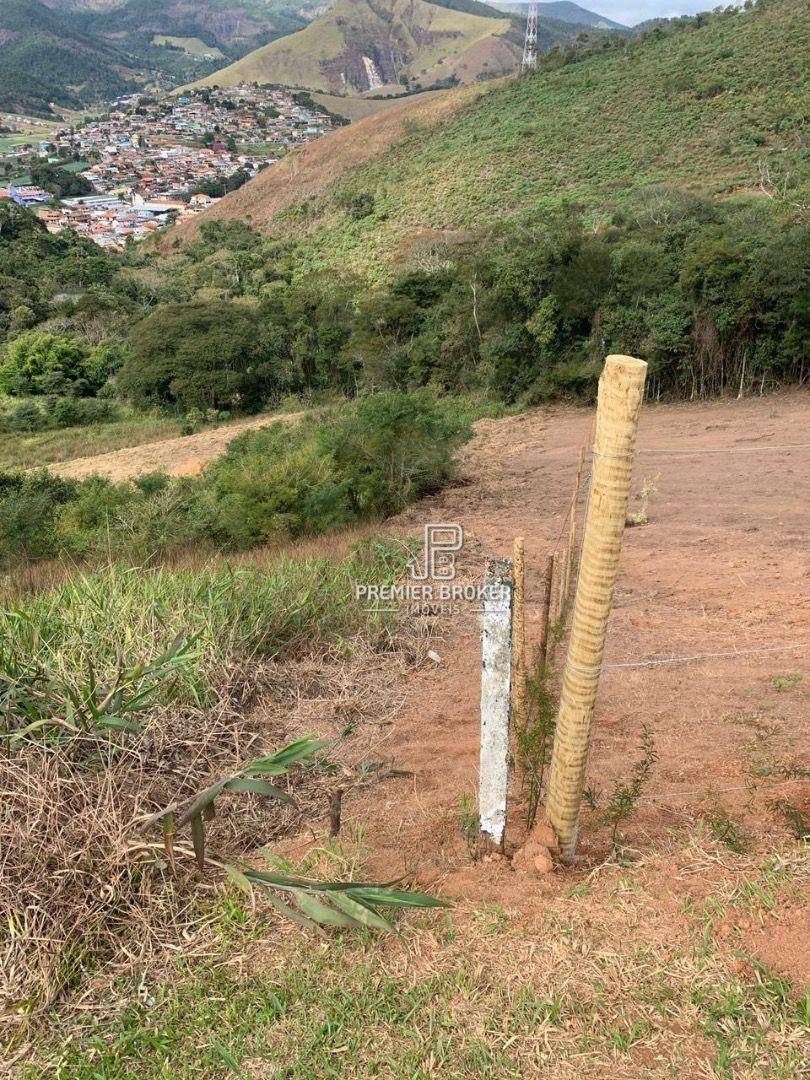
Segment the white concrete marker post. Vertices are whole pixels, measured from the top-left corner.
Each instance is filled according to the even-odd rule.
[[[487,588],[483,604],[483,629],[479,803],[479,824],[482,840],[490,847],[499,850],[503,848],[506,824],[509,741],[509,723],[512,657],[512,616],[514,583],[511,559],[494,559],[487,562],[485,583]]]

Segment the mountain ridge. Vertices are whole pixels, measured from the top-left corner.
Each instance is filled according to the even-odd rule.
[[[523,53],[524,23],[523,17],[498,10],[477,0],[336,0],[304,29],[261,48],[189,85],[224,85],[252,81],[291,86],[335,94],[398,94],[500,77],[518,71]],[[538,22],[538,50],[542,53],[574,41],[583,31],[600,36],[603,32],[578,24],[543,17]]]
[[[581,26],[620,31],[627,31],[629,27],[583,7],[568,0],[549,0],[538,4],[538,18],[545,17]],[[493,0],[493,8],[516,14],[524,18],[529,4],[518,0],[510,2],[503,0]]]
[[[77,109],[102,104],[121,94],[154,85],[167,89],[221,66],[220,54],[229,62],[259,46],[305,26],[317,9],[285,0],[116,0],[2,0],[0,7],[0,108],[41,115],[52,114],[51,101],[59,108]],[[201,47],[196,54],[181,47],[184,39],[199,40]]]
[[[472,81],[487,70],[494,76],[516,68],[520,49],[511,18],[469,13],[467,2],[450,5],[420,0],[338,0],[301,31],[266,46],[192,84],[196,86],[256,81],[296,86],[323,92],[355,94],[399,88],[398,92],[434,86],[443,82]]]
[[[668,33],[658,30],[647,37],[617,40],[608,48],[550,57],[535,75],[483,84],[475,93],[450,90],[437,109],[421,111],[418,97],[395,119],[388,113],[314,145],[264,173],[181,230],[179,235],[196,236],[201,221],[245,219],[261,231],[296,238],[300,274],[345,265],[366,276],[384,275],[391,264],[410,259],[418,248],[511,218],[530,221],[567,202],[588,208],[600,218],[620,210],[634,192],[665,183],[717,195],[758,190],[762,164],[786,184],[804,184],[797,146],[808,35],[802,0],[770,0],[749,11],[731,11],[672,24]],[[362,193],[371,213],[356,221],[342,209],[346,190]],[[378,149],[361,161],[351,160],[351,139],[378,143]],[[290,192],[292,173],[302,192],[297,202]],[[171,231],[162,243],[172,242],[177,233]]]

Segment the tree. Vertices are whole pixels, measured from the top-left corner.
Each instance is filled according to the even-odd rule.
[[[118,387],[135,405],[143,407],[158,405],[177,407],[184,411],[191,409],[254,409],[273,393],[272,374],[263,363],[265,342],[260,319],[252,308],[236,302],[168,304],[134,325],[131,336],[131,352],[124,362],[118,377]]]
[[[83,195],[93,191],[93,185],[84,177],[59,167],[47,164],[38,164],[31,167],[31,179],[33,183],[54,194],[59,198]]]

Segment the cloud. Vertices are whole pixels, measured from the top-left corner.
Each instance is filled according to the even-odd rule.
[[[598,12],[614,20],[631,26],[651,18],[669,18],[685,15],[693,15],[701,11],[711,10],[714,5],[702,0],[639,0],[635,3],[629,3],[625,0],[599,0]]]
[[[717,4],[707,0],[634,0],[597,0],[593,5],[586,0],[576,0],[582,7],[628,26],[653,18],[669,18],[711,10]]]

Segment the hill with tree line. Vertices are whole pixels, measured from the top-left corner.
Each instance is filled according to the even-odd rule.
[[[119,95],[153,84],[166,89],[220,66],[222,56],[230,60],[305,26],[314,9],[280,0],[199,0],[192,5],[183,0],[108,0],[2,0],[0,16],[0,109],[46,116],[53,111],[51,107],[76,109],[104,103]],[[196,50],[183,43],[198,42]],[[212,52],[206,60],[206,48]]]
[[[790,190],[803,182],[800,137],[808,28],[800,0],[760,0],[755,9],[677,20],[638,39],[603,41],[589,51],[558,51],[545,58],[536,74],[498,83],[473,96],[459,92],[422,112],[418,98],[394,121],[392,114],[362,121],[363,127],[334,136],[330,144],[311,147],[261,176],[208,212],[208,220],[248,219],[260,231],[307,234],[301,250],[309,266],[350,263],[361,275],[377,273],[432,237],[511,219],[531,225],[552,207],[567,201],[581,204],[604,219],[635,190],[665,182],[708,193],[760,192],[760,180]],[[347,216],[341,205],[347,189],[363,193],[372,211],[360,221]],[[375,154],[355,164],[356,145],[376,143]],[[303,197],[296,206],[288,177],[293,168]],[[179,233],[193,234],[198,226],[192,222]]]

